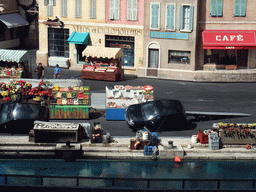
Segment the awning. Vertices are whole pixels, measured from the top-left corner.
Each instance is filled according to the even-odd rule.
[[[74,31],[73,31],[69,38],[67,39],[68,43],[79,44],[88,44],[89,42],[89,32],[83,33],[78,32]]]
[[[4,61],[13,62],[22,62],[29,61],[30,57],[29,52],[24,50],[12,50],[4,49],[0,49],[0,60]]]
[[[95,57],[100,58],[100,57],[104,58],[108,58],[110,59],[112,58],[117,59],[123,57],[123,52],[121,48],[115,48],[105,47],[91,46],[87,46],[83,52],[82,53],[83,56],[90,57]]]
[[[255,49],[256,47],[256,31],[254,30],[205,30],[202,32],[202,36],[203,48],[206,49]]]
[[[17,13],[12,14],[0,15],[0,21],[2,21],[7,27],[8,28],[12,28],[24,26],[29,25],[29,23]]]

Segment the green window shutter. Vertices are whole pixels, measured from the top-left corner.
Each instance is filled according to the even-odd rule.
[[[159,24],[158,22],[159,12],[159,4],[152,4],[152,8],[151,6],[152,11],[150,12],[152,12],[151,19],[151,28],[158,28]]]
[[[91,19],[95,19],[96,17],[96,0],[90,0],[90,17]]]
[[[132,0],[127,0],[127,20],[132,20]]]
[[[166,20],[167,18],[166,28],[169,29],[174,29],[174,10],[175,12],[174,7],[174,5],[167,5],[167,11],[166,9],[167,13],[167,17]]]
[[[67,17],[67,0],[61,0],[61,16],[63,17]]]
[[[240,16],[240,0],[235,0],[234,5],[234,16],[237,16],[235,17]]]
[[[137,19],[138,21],[138,0],[133,0],[132,9],[132,20],[136,21]]]
[[[221,16],[219,17],[223,16],[223,0],[211,0],[211,16],[215,17],[217,16]]]
[[[241,0],[241,4],[240,2],[241,6],[241,11],[240,16],[245,17],[246,15],[247,1],[245,0]]]
[[[190,17],[189,26],[189,30],[193,31],[191,30],[193,30],[193,26],[194,14],[194,7],[192,6],[190,6]]]
[[[180,7],[179,14],[179,30],[182,30],[184,27],[183,28],[184,24],[184,13],[182,12],[184,12],[182,4]]]
[[[217,16],[223,16],[223,0],[217,0]]]
[[[76,10],[75,15],[75,17],[81,17],[81,0],[75,0],[76,5],[75,6]]]

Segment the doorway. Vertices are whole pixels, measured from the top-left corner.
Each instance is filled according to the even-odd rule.
[[[157,70],[157,69],[159,65],[159,49],[149,49],[149,54],[148,63],[147,76],[156,76],[158,75]]]

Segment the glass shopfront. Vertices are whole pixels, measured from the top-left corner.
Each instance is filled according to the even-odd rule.
[[[110,47],[121,48],[124,54],[124,57],[120,60],[122,60],[122,65],[125,66],[130,67],[134,67],[134,37],[126,36],[114,36],[106,35],[106,47]]]

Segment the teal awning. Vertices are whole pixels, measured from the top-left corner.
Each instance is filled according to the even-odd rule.
[[[74,31],[67,40],[69,42],[67,43],[80,44],[88,44],[89,42],[89,32],[83,33]]]
[[[13,62],[22,62],[29,61],[30,58],[29,53],[28,51],[22,50],[12,50],[4,49],[0,49],[0,60],[4,61]]]

